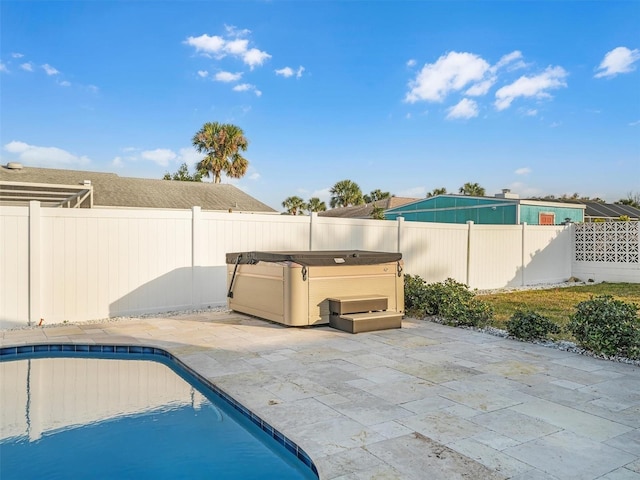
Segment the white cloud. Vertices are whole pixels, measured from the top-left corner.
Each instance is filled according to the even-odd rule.
[[[4,145],[4,149],[8,152],[17,155],[17,158],[23,163],[30,166],[41,166],[48,167],[85,165],[91,162],[87,156],[77,156],[65,150],[55,147],[43,147],[31,145],[24,142],[17,141],[13,141]]]
[[[256,88],[253,85],[246,83],[242,84],[240,84],[233,87],[233,90],[239,92],[248,91],[254,89],[252,88]]]
[[[197,52],[207,56],[212,56],[218,59],[221,59],[228,55],[241,59],[252,70],[257,66],[261,65],[272,56],[271,55],[256,48],[249,48],[249,40],[245,38],[240,38],[249,34],[250,30],[239,30],[234,27],[226,27],[227,33],[231,38],[225,38],[217,35],[211,36],[206,34],[196,37],[190,36],[183,42],[195,48]]]
[[[495,95],[496,97],[495,106],[497,110],[503,110],[510,107],[511,103],[518,97],[524,97],[547,98],[551,97],[547,90],[568,86],[564,80],[568,74],[562,67],[557,66],[555,67],[549,67],[542,73],[532,77],[522,76],[513,83],[503,87],[498,90]]]
[[[241,30],[236,27],[232,25],[225,25],[225,29],[229,36],[236,37],[243,37],[249,35],[252,31],[248,29],[243,29]]]
[[[180,163],[185,163],[190,166],[192,166],[199,162],[203,157],[203,155],[199,153],[192,147],[184,147],[179,149],[178,153],[177,162]]]
[[[605,54],[605,56],[598,68],[599,72],[595,74],[595,78],[608,77],[613,77],[621,73],[628,73],[635,70],[635,66],[633,64],[640,60],[640,50],[637,49],[631,50],[625,47],[617,47]]]
[[[470,87],[465,93],[466,95],[475,96],[481,96],[486,94],[489,90],[495,83],[497,77],[491,77],[491,78],[475,84]]]
[[[229,83],[227,82],[234,82],[238,80],[242,77],[242,73],[240,72],[234,73],[223,71],[216,73],[214,77],[216,81]]]
[[[31,62],[27,62],[20,65],[20,67],[21,69],[29,72],[33,72],[33,65]]]
[[[263,93],[259,90],[253,85],[246,83],[242,84],[240,84],[233,87],[233,90],[237,92],[252,91],[254,92],[256,96],[260,97]]]
[[[87,88],[90,91],[94,93],[96,93],[100,90],[99,89],[97,86],[93,85],[87,85],[86,89]]]
[[[525,66],[524,62],[522,62],[522,57],[523,57],[521,52],[516,50],[512,52],[501,57],[499,61],[492,67],[495,71],[509,65],[518,60],[515,65],[519,67]],[[513,70],[513,64],[512,67]]]
[[[202,78],[206,78],[208,76],[209,72],[205,70],[200,70],[196,73]]]
[[[552,128],[556,128],[562,125],[562,123],[560,122],[553,122],[549,125],[551,129]]]
[[[536,109],[529,109],[524,112],[524,114],[527,116],[535,116],[538,114],[538,110]]]
[[[410,59],[406,62],[406,66],[409,67],[414,67],[417,63],[418,62],[414,59]]]
[[[251,180],[258,180],[260,178],[260,174],[257,172],[252,172],[254,173],[250,173],[248,177]]]
[[[627,125],[632,126],[636,126],[640,125],[640,120],[636,120],[638,121],[631,122]]]
[[[68,81],[64,80],[64,81],[59,82],[59,86],[60,85],[64,87],[70,87],[71,85],[72,84]]]
[[[149,160],[161,166],[165,167],[169,165],[169,162],[177,158],[176,153],[169,149],[165,149],[157,148],[159,149],[143,151],[140,156],[145,160]]]
[[[246,39],[237,39],[235,40],[227,41],[223,49],[230,54],[240,56],[244,54],[248,49],[248,45],[249,41]]]
[[[252,69],[256,66],[260,66],[267,60],[272,56],[264,51],[261,51],[255,48],[252,48],[243,54],[242,57],[245,64],[249,65],[250,69]]]
[[[59,74],[60,72],[49,64],[43,64],[42,67],[45,70],[46,74],[50,76]]]
[[[451,52],[442,56],[434,64],[426,64],[418,74],[415,79],[409,82],[410,89],[405,98],[406,102],[413,103],[422,100],[437,102],[441,101],[451,92],[461,90],[469,84],[481,81],[490,67],[486,61],[477,55],[469,53]]]
[[[0,72],[7,72],[9,71],[7,67],[4,63],[0,62]]]
[[[475,101],[464,98],[456,105],[448,109],[447,119],[467,119],[479,116],[478,115],[478,106]]]
[[[217,56],[223,53],[223,51],[226,41],[222,37],[216,36],[211,36],[204,34],[198,37],[188,37],[185,43],[195,48],[197,52],[201,52],[207,54],[213,54]]]
[[[15,52],[10,55],[14,58],[22,58],[24,55],[20,53],[16,52]]]
[[[321,201],[325,202],[327,206],[329,206],[331,197],[331,192],[330,194],[331,187],[327,187],[322,189],[316,190],[310,193],[308,198],[312,198],[316,197],[320,199]]]
[[[285,68],[275,70],[275,73],[282,76],[286,78],[293,76],[294,72],[292,68],[288,67],[283,67]]]
[[[123,167],[124,165],[124,163],[121,157],[117,156],[116,156],[110,163],[112,167],[119,169]]]
[[[521,167],[523,168],[519,168],[513,172],[517,175],[527,175],[533,171],[528,167]]]
[[[297,70],[294,71],[291,67],[286,66],[285,68],[275,70],[276,75],[279,75],[288,78],[294,75],[295,73],[296,78],[300,78],[305,70],[304,66],[299,66]]]

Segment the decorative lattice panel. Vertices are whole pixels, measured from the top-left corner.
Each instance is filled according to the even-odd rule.
[[[595,222],[591,223],[575,224],[574,242],[575,248],[575,260],[589,262],[624,263],[640,263],[639,241],[640,235],[639,222]]]

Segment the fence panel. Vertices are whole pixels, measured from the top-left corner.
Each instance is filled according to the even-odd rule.
[[[451,278],[462,283],[467,283],[467,252],[468,230],[467,225],[426,223],[420,222],[408,222],[400,220],[400,250],[403,254],[405,273],[418,275],[428,283],[439,282]]]
[[[486,289],[505,287],[522,286],[522,227],[518,225],[472,225],[469,230],[470,238],[469,243],[470,247],[469,254],[469,276],[468,283],[472,288]]]
[[[192,305],[191,270],[191,211],[151,211],[104,209],[42,209],[41,229],[40,288],[41,314],[47,323],[128,315],[171,309],[187,308]]]
[[[528,285],[546,283],[553,283],[565,281],[572,276],[571,268],[572,238],[571,227],[559,226],[536,226],[525,225],[525,231],[523,265],[523,274],[522,285]]]
[[[27,240],[29,236],[29,207],[22,207],[2,206],[0,218],[0,328],[21,326],[26,323],[17,319],[27,319],[29,315],[29,245]]]
[[[352,219],[325,217],[317,217],[312,220],[313,250],[363,250],[396,252],[398,244],[397,222],[380,220],[364,219]]]

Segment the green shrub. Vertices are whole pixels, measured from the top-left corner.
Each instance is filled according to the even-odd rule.
[[[556,334],[561,332],[560,327],[546,317],[533,311],[527,311],[517,310],[506,324],[506,328],[510,335],[523,340],[545,339],[551,334]]]
[[[407,312],[417,316],[432,315],[440,317],[444,323],[450,325],[483,326],[492,318],[492,310],[489,305],[475,298],[475,294],[465,285],[450,278],[443,282],[427,284],[418,276],[405,275],[405,307]]]
[[[637,314],[638,306],[633,304],[614,299],[611,295],[601,295],[579,303],[576,307],[576,311],[572,316],[567,328],[574,336],[579,344],[583,347],[594,352],[609,355],[618,355],[630,358],[640,358],[640,320]]]
[[[414,316],[421,317],[425,315],[426,305],[426,283],[420,276],[404,275],[404,282],[405,309],[407,313]]]

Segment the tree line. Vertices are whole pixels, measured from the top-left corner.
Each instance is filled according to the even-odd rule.
[[[204,156],[196,165],[194,174],[189,173],[189,166],[184,162],[173,175],[168,172],[163,176],[163,180],[202,182],[203,177],[213,178],[213,183],[221,183],[222,173],[231,178],[242,178],[248,170],[249,162],[241,153],[248,149],[249,142],[243,130],[235,125],[208,121],[192,138],[192,144],[196,151]],[[331,208],[344,207],[372,203],[395,195],[377,188],[364,196],[358,184],[348,179],[337,182],[330,190],[331,195],[330,202]],[[298,196],[286,197],[282,204],[289,214],[296,215],[306,212],[318,212],[327,210],[326,203],[315,197],[311,198],[306,202]],[[606,203],[598,197],[592,198],[575,193],[570,195],[535,197],[533,199],[555,201],[593,201]],[[471,196],[485,196],[485,189],[477,183],[467,182],[459,188],[458,193]],[[613,203],[640,208],[640,192],[629,192],[627,196]],[[446,188],[439,187],[426,194],[427,198],[447,194]],[[372,218],[383,218],[382,208],[374,206]]]

